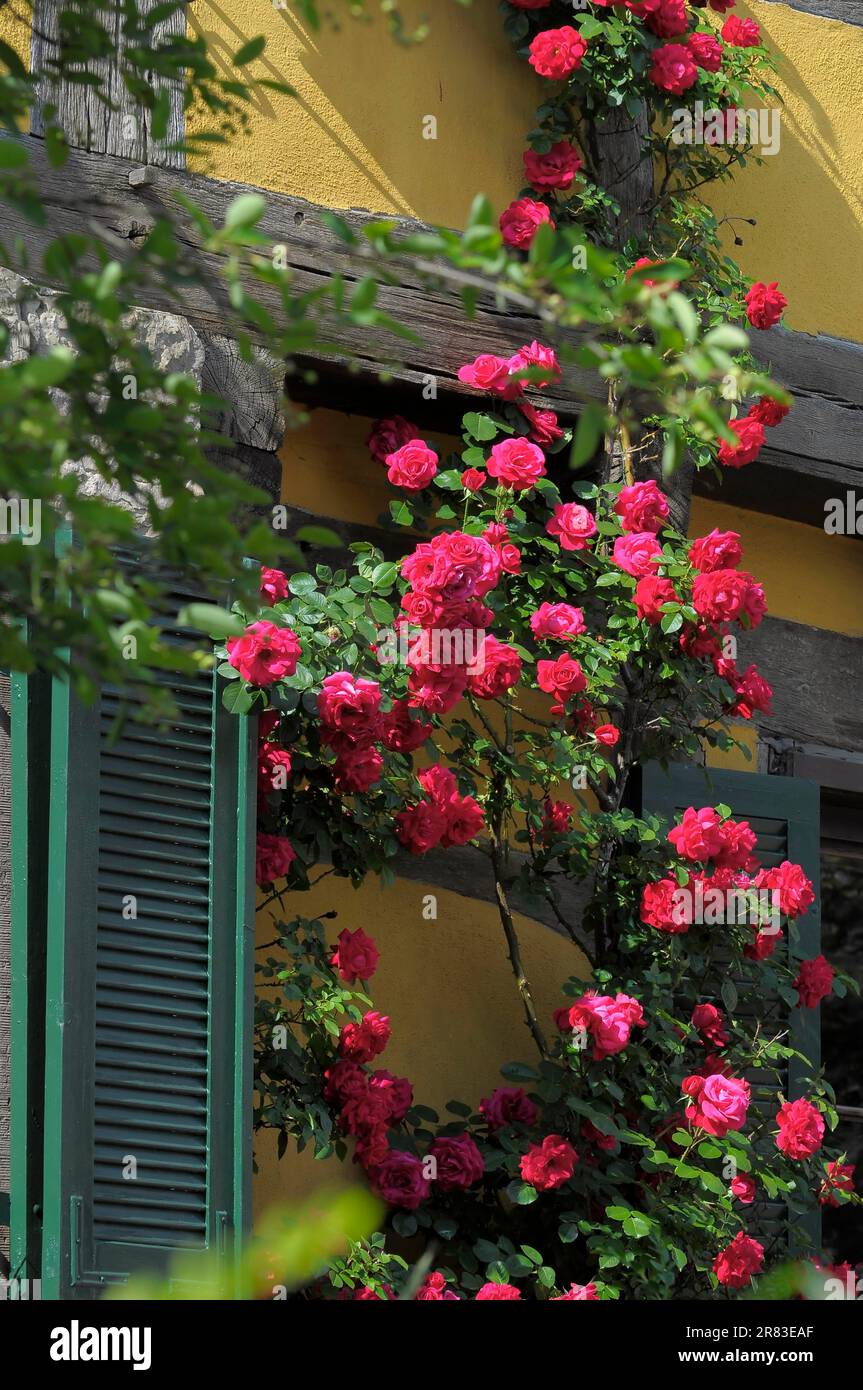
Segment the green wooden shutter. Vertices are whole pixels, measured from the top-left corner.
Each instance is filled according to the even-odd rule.
[[[775,952],[791,952],[795,958],[811,958],[820,952],[820,790],[818,784],[806,780],[674,765],[666,771],[652,763],[642,772],[642,802],[644,810],[661,815],[671,823],[689,806],[724,804],[731,807],[734,819],[747,819],[759,838],[755,853],[766,869],[787,859],[800,864],[812,881],[817,899],[807,913],[791,925]],[[765,1202],[750,1209],[752,1231],[775,1249],[782,1245],[794,1252],[820,1248],[820,1213],[795,1214],[783,1204]],[[765,992],[764,1005],[776,1004],[775,1017],[789,1019],[789,1043],[810,1059],[811,1067],[793,1058],[789,1064],[783,1089],[787,1098],[795,1099],[805,1094],[805,1077],[820,1067],[820,1010],[793,1008]],[[775,1114],[775,1085],[766,1073],[749,1074],[754,1106]]]
[[[10,680],[12,748],[11,999],[10,1022],[11,1077],[10,1096],[10,1262],[13,1279],[34,1280],[40,1277],[44,1087],[44,1012],[48,814],[47,786],[50,766],[49,746],[51,681],[44,673],[26,674],[15,672]]]
[[[48,882],[44,1215],[42,1261],[43,1297],[90,1298],[139,1269],[164,1268],[178,1250],[194,1265],[195,1252],[229,1251],[248,1218],[251,1154],[254,771],[252,723],[223,710],[218,677],[165,675],[180,713],[168,729],[126,720],[116,738],[116,716],[137,701],[107,686],[94,706],[85,708],[59,680],[53,687]]]

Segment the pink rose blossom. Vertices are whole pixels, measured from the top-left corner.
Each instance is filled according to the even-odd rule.
[[[554,230],[556,225],[546,204],[529,198],[513,200],[500,216],[500,229],[505,243],[517,249],[528,249],[541,225],[548,224]]]
[[[614,511],[620,518],[623,529],[628,532],[657,532],[665,523],[669,514],[669,503],[653,479],[623,487],[614,504]]]
[[[546,523],[546,530],[549,535],[557,537],[563,550],[576,551],[585,549],[597,530],[594,517],[587,508],[575,502],[555,504],[552,518]]]
[[[530,627],[535,637],[539,640],[547,639],[560,641],[584,634],[586,630],[582,609],[561,602],[555,603],[543,602],[530,617]]]
[[[487,466],[489,475],[499,481],[503,486],[519,490],[529,490],[546,473],[543,451],[535,444],[524,438],[508,438],[493,446]]]
[[[685,1108],[686,1118],[694,1127],[721,1139],[730,1131],[740,1131],[746,1122],[750,1100],[750,1086],[745,1080],[718,1073],[705,1076],[694,1075],[684,1078],[682,1085],[684,1093],[691,1098],[692,1103]]]
[[[633,532],[616,538],[614,543],[612,557],[613,562],[626,573],[637,578],[655,573],[655,568],[662,556],[661,546],[652,532]]]
[[[409,491],[420,491],[427,487],[436,475],[439,460],[437,454],[426,446],[422,440],[414,440],[404,445],[396,452],[388,456],[386,462],[388,480],[394,485]]]

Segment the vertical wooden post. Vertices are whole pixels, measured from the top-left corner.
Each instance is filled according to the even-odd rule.
[[[654,189],[654,170],[647,139],[649,132],[649,112],[644,104],[634,118],[623,107],[611,109],[604,117],[589,124],[587,134],[590,159],[599,184],[619,205],[620,210],[611,229],[611,240],[616,250],[621,251],[629,240],[643,244],[647,237]],[[670,523],[685,535],[688,528],[694,470],[691,461],[684,459],[671,479],[662,479],[661,450],[652,448],[635,456],[633,471],[636,480],[656,479],[669,499]],[[600,481],[605,482],[623,482],[626,475],[620,441],[612,440],[600,467]]]
[[[70,144],[85,150],[119,156],[162,167],[183,168],[185,162],[181,152],[169,150],[168,146],[182,139],[184,128],[183,92],[180,82],[170,83],[170,114],[166,139],[158,141],[152,137],[149,115],[138,106],[124,85],[116,57],[122,44],[120,7],[104,10],[104,23],[114,32],[115,54],[94,64],[91,69],[103,81],[98,91],[89,85],[55,80],[50,76],[51,62],[57,51],[59,14],[63,0],[34,0],[31,63],[33,70],[44,73],[37,87],[37,101],[31,112],[31,134],[41,136],[44,130],[43,108],[50,103],[55,109],[57,123],[61,125]],[[168,19],[154,26],[154,36],[185,32],[185,9],[180,9]],[[154,7],[155,0],[140,0],[139,11],[143,16]]]

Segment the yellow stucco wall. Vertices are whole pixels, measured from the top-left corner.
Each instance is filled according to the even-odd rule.
[[[784,321],[792,329],[863,341],[863,282],[855,270],[863,258],[863,28],[754,0],[738,4],[734,13],[754,16],[762,27],[768,47],[781,57],[776,85],[783,99],[780,152],[734,176],[734,181],[711,190],[711,205],[722,215],[756,217],[757,227],[739,227],[745,245],[735,248],[728,239],[728,250],[752,279],[778,280],[790,303]]]
[[[541,85],[505,39],[494,0],[477,0],[466,10],[448,0],[405,0],[409,19],[431,13],[432,31],[426,42],[408,49],[389,39],[379,18],[368,23],[345,20],[338,31],[327,25],[315,35],[292,14],[243,0],[197,1],[189,9],[191,31],[205,33],[221,63],[251,35],[266,34],[269,49],[248,71],[293,84],[296,98],[263,91],[256,97],[250,134],[230,149],[213,151],[210,172],[337,207],[358,207],[460,226],[474,192],[486,192],[496,207],[504,207],[520,186],[523,139],[541,95]],[[740,227],[745,245],[729,248],[751,278],[778,279],[790,301],[785,321],[791,328],[863,340],[863,144],[863,29],[776,5],[740,0],[736,13],[756,16],[781,63],[777,85],[784,100],[780,152],[711,191],[712,203],[722,215],[757,217],[757,227]],[[26,57],[27,34],[6,8],[0,10],[0,36]],[[436,116],[438,140],[423,139],[423,119]],[[206,128],[207,120],[190,117],[190,130]]]
[[[863,587],[863,547],[855,538],[828,535],[819,527],[732,507],[720,502],[697,497],[693,500],[689,535],[702,535],[714,528],[739,532],[744,549],[743,565],[763,582],[770,615],[854,636],[863,636],[863,614],[859,605]]]
[[[214,152],[212,172],[331,205],[405,214],[459,226],[474,193],[481,190],[501,209],[522,185],[521,153],[542,86],[505,40],[494,0],[476,0],[468,10],[446,0],[407,0],[408,17],[431,13],[430,38],[411,50],[390,41],[379,19],[313,33],[291,14],[234,0],[217,5],[198,2],[189,9],[192,29],[207,34],[224,56],[258,31],[266,34],[270,47],[251,72],[292,83],[296,99],[268,93],[258,99],[250,135],[238,149]],[[758,227],[740,227],[745,245],[729,248],[752,279],[778,279],[790,301],[786,321],[794,329],[863,339],[863,281],[855,270],[863,260],[863,29],[808,15],[782,5],[740,1],[736,13],[756,16],[781,63],[777,85],[784,101],[780,152],[711,192],[713,204],[723,216],[756,216]],[[427,114],[438,118],[438,140],[423,140],[422,123]]]
[[[391,1017],[393,1037],[379,1064],[412,1080],[416,1103],[429,1105],[443,1115],[447,1100],[460,1099],[474,1106],[502,1081],[498,1068],[504,1061],[535,1061],[535,1048],[525,1026],[496,907],[487,903],[468,899],[435,886],[403,880],[383,891],[375,879],[356,891],[346,881],[328,877],[308,893],[288,896],[288,911],[308,916],[334,909],[339,917],[328,924],[328,938],[333,941],[343,927],[360,927],[375,938],[382,956],[369,990],[377,1008]],[[571,974],[584,978],[590,969],[582,953],[556,931],[516,915],[524,962],[544,1028],[551,1030],[551,1013],[562,1001],[561,985]],[[279,1162],[270,1136],[261,1136],[255,1145],[259,1170],[254,1183],[255,1208],[259,1212],[278,1200],[300,1195],[318,1184],[353,1181],[357,1173],[352,1164],[316,1163],[310,1155],[289,1153]],[[258,941],[273,939],[269,908],[258,916]],[[437,921],[423,919],[424,896],[432,893],[437,900]]]
[[[539,99],[539,82],[515,60],[494,5],[478,0],[468,11],[448,0],[407,0],[400,7],[410,23],[431,15],[431,33],[417,46],[398,45],[388,35],[375,2],[368,21],[343,20],[337,30],[326,20],[317,34],[290,12],[236,0],[218,4],[207,2],[190,6],[190,28],[205,35],[223,55],[235,52],[248,37],[265,33],[269,48],[249,72],[292,84],[296,98],[268,92],[259,97],[251,135],[240,152],[215,151],[211,172],[342,208],[355,207],[419,217],[454,226],[462,225],[473,195],[481,189],[498,205],[505,206],[520,183],[522,139]],[[424,139],[424,120],[431,115],[437,121],[437,139]],[[321,5],[330,16],[346,13],[347,5]]]

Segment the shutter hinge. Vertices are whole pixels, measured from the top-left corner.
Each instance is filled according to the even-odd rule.
[[[122,1283],[128,1281],[128,1273],[88,1271],[82,1268],[82,1253],[84,1201],[80,1195],[71,1195],[70,1200],[70,1270],[69,1282],[71,1287],[91,1287],[100,1288],[112,1284]]]

